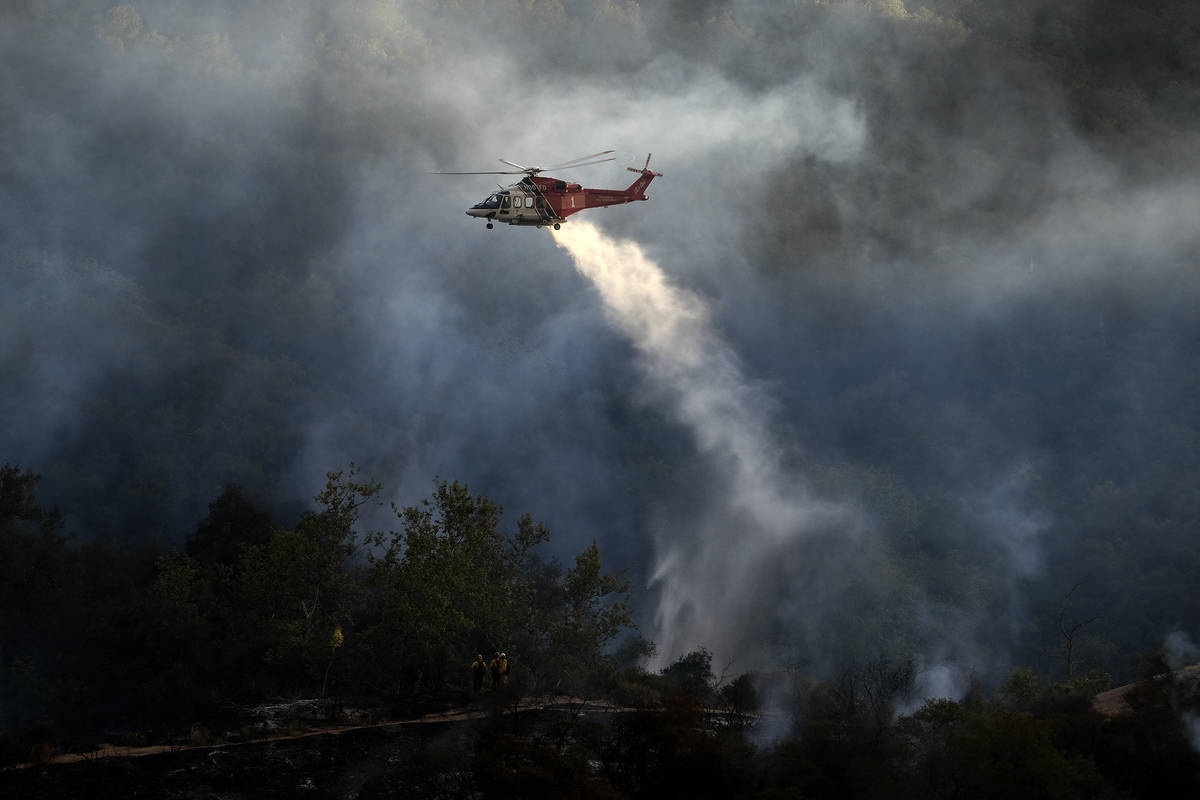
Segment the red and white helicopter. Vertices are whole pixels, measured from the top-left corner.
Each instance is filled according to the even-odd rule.
[[[493,228],[494,222],[541,227],[551,225],[557,230],[568,217],[587,208],[603,207],[648,199],[644,192],[652,180],[662,174],[648,169],[649,154],[643,168],[627,167],[640,176],[626,189],[595,189],[549,177],[542,177],[540,173],[550,170],[571,169],[615,160],[615,157],[599,158],[615,151],[609,150],[574,159],[549,168],[526,167],[502,158],[501,162],[517,169],[508,171],[466,172],[437,172],[433,174],[502,175],[526,175],[518,183],[503,187],[483,201],[466,210],[467,215],[487,219],[487,229]]]

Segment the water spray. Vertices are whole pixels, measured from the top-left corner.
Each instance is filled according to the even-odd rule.
[[[769,399],[744,376],[738,357],[716,331],[707,304],[696,294],[671,284],[660,267],[633,241],[613,239],[588,222],[575,222],[553,235],[558,246],[568,250],[578,271],[595,285],[603,301],[608,320],[635,344],[647,384],[675,419],[691,431],[699,451],[723,483],[701,518],[664,526],[656,532],[657,553],[653,580],[661,592],[653,632],[661,657],[668,660],[702,645],[719,658],[731,658],[751,644],[748,618],[770,617],[760,582],[788,544],[841,511],[812,499],[799,477],[787,470],[770,427]]]

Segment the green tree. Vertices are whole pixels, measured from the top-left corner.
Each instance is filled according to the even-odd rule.
[[[0,529],[6,532],[18,528],[37,531],[47,535],[59,532],[62,527],[62,518],[57,508],[47,510],[36,502],[36,488],[41,480],[41,476],[12,464],[6,462],[0,469]]]
[[[997,694],[997,701],[1001,707],[1010,710],[1024,710],[1030,708],[1038,699],[1041,693],[1040,678],[1032,668],[1014,668],[1006,676]]]
[[[710,700],[713,693],[714,675],[712,671],[712,655],[707,649],[701,648],[681,657],[661,671],[668,691],[682,693],[692,698],[696,702],[703,704]]]
[[[320,509],[305,512],[295,530],[275,528],[265,543],[246,548],[239,562],[238,589],[261,650],[260,659],[279,687],[294,691],[315,691],[325,679],[329,640],[339,625],[351,630],[363,600],[362,581],[353,559],[360,543],[356,527],[360,507],[380,491],[380,485],[354,480],[358,469],[352,464],[348,472],[328,472],[326,487],[314,498]]]
[[[948,700],[932,700],[910,717],[901,720],[897,728],[907,754],[898,761],[904,779],[915,795],[932,798],[970,797],[987,798],[1064,798],[1093,796],[1099,779],[1090,760],[1066,755],[1055,747],[1051,722],[1026,713],[1011,713],[979,705],[971,707]]]
[[[372,535],[373,552],[369,553],[369,582],[374,598],[374,613],[366,638],[375,678],[391,690],[416,687],[437,690],[464,671],[463,662],[476,652],[507,649],[514,636],[514,621],[527,614],[529,593],[520,579],[529,549],[548,538],[548,530],[524,517],[512,538],[499,533],[503,509],[482,495],[473,497],[466,485],[436,480],[433,496],[416,506],[394,508],[402,529]]]
[[[42,477],[10,463],[0,467],[0,688],[0,727],[21,727],[34,717],[56,720],[74,698],[69,696],[72,692],[71,669],[76,658],[75,652],[61,653],[60,636],[80,634],[85,572],[80,556],[59,533],[63,523],[56,510],[47,511],[36,500],[36,488]]]
[[[99,730],[114,714],[140,717],[148,710],[138,691],[145,677],[140,599],[152,567],[140,549],[118,550],[102,543],[72,544],[60,531],[63,522],[55,510],[47,510],[35,500],[39,475],[5,464],[0,473],[0,727],[37,728],[45,735],[57,735],[68,740]]]
[[[373,551],[368,554],[372,611],[358,660],[372,685],[392,691],[434,690],[466,684],[466,666],[475,652],[507,651],[514,678],[514,693],[580,685],[603,670],[605,646],[632,623],[626,597],[627,582],[604,571],[595,542],[578,556],[574,567],[564,572],[556,562],[543,560],[534,551],[551,536],[549,530],[525,513],[510,534],[501,532],[502,508],[458,482],[435,481],[434,494],[418,505],[394,509],[402,529],[372,535]]]
[[[597,543],[593,543],[576,556],[575,565],[564,573],[556,563],[544,564],[535,579],[535,627],[531,632],[534,683],[538,690],[590,694],[612,682],[615,676],[615,663],[605,656],[608,645],[633,624],[628,598],[629,584],[626,578],[604,571]]]
[[[270,513],[258,507],[247,498],[241,486],[231,484],[215,499],[209,503],[209,514],[185,540],[185,550],[190,556],[205,564],[236,564],[242,549],[249,546],[265,544],[269,538],[273,525]]]

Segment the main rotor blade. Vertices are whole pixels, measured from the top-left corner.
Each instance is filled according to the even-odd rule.
[[[552,171],[555,171],[563,169],[569,169],[616,160],[614,156],[610,158],[576,164],[557,165],[557,166],[545,169]]]
[[[562,163],[550,168],[536,168],[526,167],[518,163],[503,158],[497,159],[503,163],[516,168],[515,171],[473,171],[469,172],[449,171],[438,171],[430,174],[486,175],[513,175],[520,174],[533,175],[550,170],[572,168],[591,165],[615,160],[615,157],[606,158],[589,161],[586,159],[596,159],[596,157],[606,155],[616,151],[608,150],[601,152],[581,157]]]
[[[576,165],[576,162],[581,162],[589,159],[593,159],[615,152],[615,150],[607,150],[601,152],[580,157],[568,160],[548,169],[560,169],[570,165]],[[606,161],[615,159],[603,159]],[[594,163],[601,163],[599,162],[591,162]]]

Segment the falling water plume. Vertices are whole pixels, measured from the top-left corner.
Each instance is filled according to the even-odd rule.
[[[841,510],[811,498],[800,477],[787,470],[771,430],[768,398],[744,377],[738,358],[714,328],[708,307],[698,295],[675,286],[634,241],[612,239],[589,222],[574,222],[554,234],[557,245],[569,251],[577,270],[594,284],[604,303],[607,319],[634,342],[648,387],[673,416],[691,432],[708,468],[717,471],[722,485],[697,520],[680,521],[656,531],[656,561],[653,579],[661,591],[653,635],[662,658],[668,659],[702,645],[721,658],[748,651],[757,632],[748,620],[767,621],[771,577],[789,542],[842,514]]]

